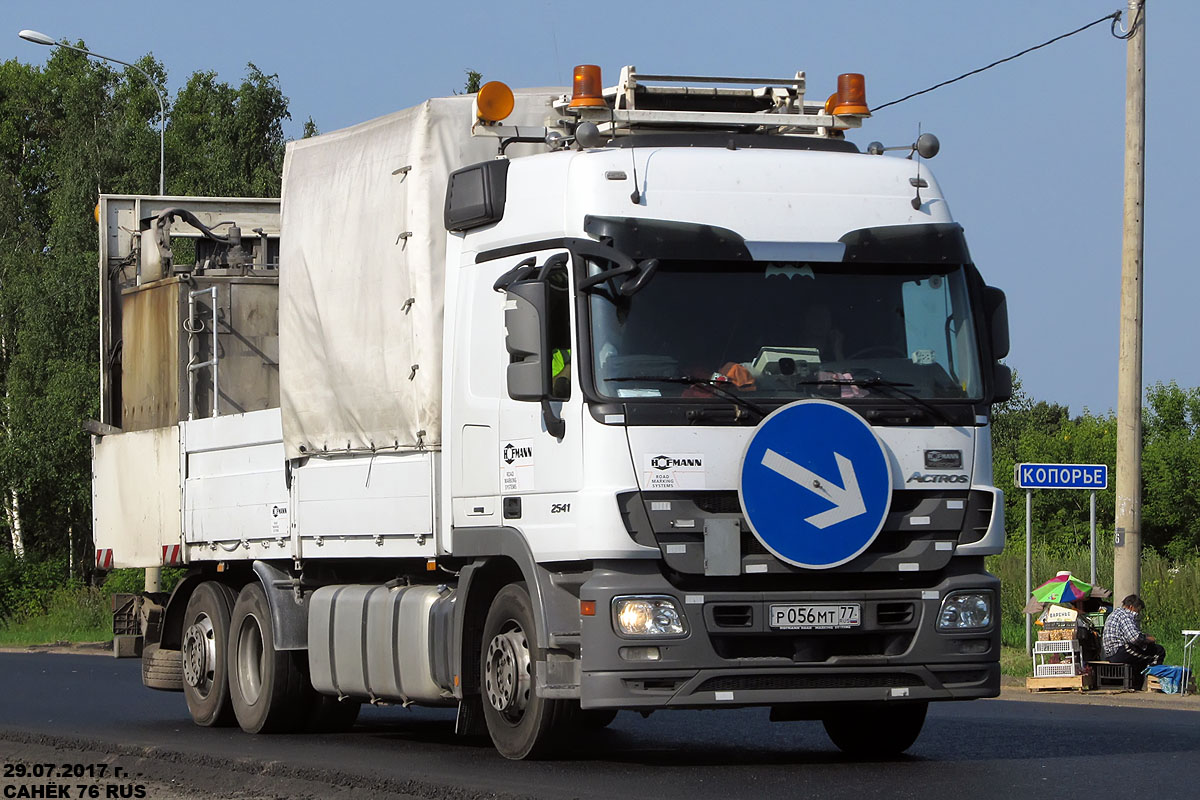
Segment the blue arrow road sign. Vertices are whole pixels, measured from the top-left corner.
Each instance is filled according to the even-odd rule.
[[[883,526],[891,501],[891,466],[885,450],[868,423],[848,408],[826,400],[804,400],[777,409],[761,422],[747,446],[740,469],[739,496],[746,519],[759,541],[780,559],[797,566],[820,569],[834,567],[852,560],[869,547]]]
[[[1107,465],[1068,464],[1023,464],[1016,464],[1014,478],[1016,487],[1024,489],[1071,489],[1102,490],[1107,488],[1108,474]]]

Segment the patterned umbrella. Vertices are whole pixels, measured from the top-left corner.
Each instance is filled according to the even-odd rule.
[[[1044,602],[1067,604],[1087,598],[1091,592],[1092,586],[1064,571],[1034,589],[1031,597],[1038,602]]]

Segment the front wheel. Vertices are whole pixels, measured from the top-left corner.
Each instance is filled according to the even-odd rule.
[[[572,718],[571,701],[541,698],[537,693],[534,663],[539,650],[532,604],[524,583],[505,586],[493,600],[484,625],[480,668],[482,703],[487,728],[496,749],[506,758],[517,760],[547,755]]]
[[[928,702],[904,702],[851,708],[823,720],[826,732],[835,745],[848,755],[855,757],[890,757],[902,753],[914,744],[922,729],[928,706]]]

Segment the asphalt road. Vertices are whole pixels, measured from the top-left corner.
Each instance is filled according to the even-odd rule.
[[[464,742],[453,735],[453,713],[443,710],[365,709],[354,731],[342,735],[250,736],[235,729],[202,729],[191,724],[181,695],[143,689],[138,662],[97,656],[0,653],[0,764],[22,763],[57,752],[61,761],[106,757],[137,768],[156,781],[145,797],[260,797],[397,796],[463,800],[482,797],[705,799],[799,797],[963,798],[1113,795],[1153,798],[1191,798],[1200,777],[1200,713],[1195,702],[1125,700],[1127,705],[1107,705],[1079,698],[993,700],[933,705],[922,736],[908,754],[893,760],[861,763],[847,760],[829,743],[819,722],[770,723],[765,709],[657,713],[647,719],[625,711],[609,729],[580,737],[571,756],[548,762],[507,762],[485,742]],[[164,794],[165,781],[178,790]]]

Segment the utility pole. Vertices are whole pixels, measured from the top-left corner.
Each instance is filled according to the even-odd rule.
[[[1146,0],[1129,0],[1129,37],[1127,41],[1127,65],[1125,135],[1124,192],[1117,425],[1115,546],[1114,553],[1114,602],[1118,603],[1127,595],[1140,592],[1140,561],[1142,546],[1141,514],[1143,281],[1145,97],[1145,76]]]

